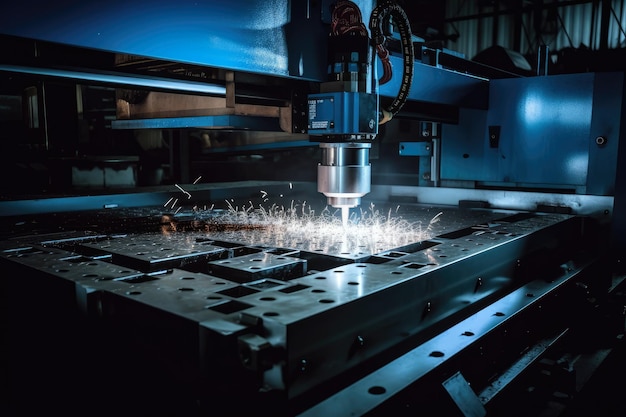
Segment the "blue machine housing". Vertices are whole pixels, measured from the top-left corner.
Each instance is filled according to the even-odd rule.
[[[150,0],[125,1],[121,0],[109,0],[105,6],[96,2],[69,0],[54,2],[37,0],[29,2],[5,2],[0,13],[0,34],[22,37],[99,50],[233,70],[320,81],[326,77],[326,43],[318,41],[327,37],[331,0],[324,0],[314,5],[307,1],[265,0],[241,0],[197,2],[165,2]],[[373,7],[372,0],[355,0],[364,15],[369,16]]]
[[[327,92],[329,93],[310,94],[308,100],[308,132],[312,135],[376,135],[378,131],[378,101],[375,95],[362,92]]]
[[[442,131],[441,180],[473,182],[481,186],[544,189],[559,189],[577,194],[610,195],[614,194],[619,141],[624,134],[621,123],[623,110],[622,95],[624,80],[622,73],[584,73],[537,77],[490,80],[488,110],[460,108],[459,124],[443,124]]]

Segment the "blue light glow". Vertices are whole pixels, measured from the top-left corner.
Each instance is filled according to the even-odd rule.
[[[557,123],[572,126],[579,126],[588,125],[591,118],[592,102],[591,97],[563,97],[547,96],[538,92],[530,92],[524,99],[521,110],[523,115],[523,119],[527,124],[546,123]]]

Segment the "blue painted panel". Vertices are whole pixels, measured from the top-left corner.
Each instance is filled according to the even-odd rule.
[[[424,141],[420,142],[399,142],[399,156],[424,156],[429,157],[433,155],[432,148],[432,142],[428,141]]]
[[[313,135],[340,135],[363,134],[373,135],[378,133],[378,104],[375,95],[359,92],[330,92],[326,93],[312,94],[308,96],[308,134]]]
[[[594,75],[588,73],[554,76],[496,80],[491,81],[490,92],[490,107],[487,120],[487,125],[501,125],[500,152],[504,162],[500,164],[501,181],[507,182],[582,186],[586,185],[591,119],[592,121]],[[484,145],[489,146],[486,139]]]
[[[592,121],[590,130],[589,165],[589,172],[587,182],[587,194],[604,195],[616,195],[615,180],[617,174],[618,154],[620,139],[624,135],[622,123],[624,108],[624,72],[608,73],[596,74],[594,81],[594,100]],[[594,139],[601,136],[607,141],[599,146]]]
[[[489,111],[461,108],[459,125],[443,124],[442,129],[442,154],[441,167],[442,179],[475,181],[485,185],[572,189],[579,193],[612,195],[616,169],[616,157],[621,127],[623,73],[607,73],[601,74],[586,73],[552,76],[494,80],[490,81]],[[489,140],[489,126],[500,126],[499,146],[493,146]],[[599,136],[606,136],[607,143],[599,147],[594,140]]]
[[[482,110],[461,108],[459,114],[459,125],[443,124],[441,131],[441,179],[449,180],[494,181],[498,179],[499,158],[498,151],[485,147],[485,142],[487,137],[486,128],[487,110]]]
[[[488,105],[489,83],[483,79],[444,69],[439,68],[416,61],[414,67],[414,76],[409,95],[409,100],[413,100],[482,109],[486,109]],[[402,77],[402,59],[398,56],[391,56],[390,60],[392,65],[393,77],[389,82],[379,86],[379,93],[383,96],[396,97],[400,88]],[[382,75],[382,64],[377,59],[377,73]]]
[[[171,2],[140,0],[112,0],[105,2],[94,2],[79,0],[39,1],[25,2],[4,2],[0,9],[0,33],[76,46],[188,63],[283,76],[291,76],[324,81],[326,74],[326,44],[328,32],[327,11],[329,1],[317,2],[280,0],[178,1]],[[369,17],[372,7],[372,0],[356,0]]]
[[[242,129],[260,131],[280,131],[279,121],[275,118],[256,116],[228,115],[210,115],[208,116],[199,116],[160,118],[134,119],[123,119],[111,121],[111,125],[113,129],[155,129],[186,128],[193,127],[227,129]]]

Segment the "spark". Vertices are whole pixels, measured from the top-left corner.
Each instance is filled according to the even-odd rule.
[[[363,256],[401,247],[428,239],[432,235],[431,227],[443,213],[439,213],[430,221],[410,221],[397,214],[400,206],[382,211],[373,205],[351,212],[348,208],[332,209],[327,206],[318,214],[306,201],[300,202],[293,201],[287,206],[275,203],[268,206],[263,203],[256,205],[251,201],[246,204],[239,206],[232,200],[226,200],[226,210],[217,210],[204,213],[204,231],[213,234],[225,234],[213,238],[244,242],[255,245],[282,247],[335,254]]]
[[[197,177],[199,178],[195,178],[197,179],[193,181],[193,184],[197,184],[199,182],[202,177],[202,176]]]
[[[191,199],[191,197],[192,197],[190,193],[185,190],[180,186],[177,184],[174,185],[182,192],[187,195],[187,199]]]
[[[164,207],[167,207],[173,199],[173,197],[171,197],[164,205]]]
[[[433,224],[439,221],[440,216],[443,215],[443,212],[440,212],[432,218],[429,223],[429,224]]]

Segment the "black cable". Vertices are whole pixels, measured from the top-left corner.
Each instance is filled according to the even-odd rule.
[[[611,12],[613,16],[615,19],[616,23],[618,26],[621,33],[626,37],[626,33],[623,28],[619,17],[617,15],[613,7],[611,7]],[[618,35],[618,39],[619,41],[619,37]]]
[[[373,42],[375,47],[384,43],[386,39],[384,33],[382,25],[388,17],[393,17],[396,24],[397,24],[402,46],[403,60],[403,72],[401,85],[397,96],[386,110],[392,118],[398,112],[405,103],[408,97],[413,79],[414,61],[414,52],[412,40],[412,35],[409,20],[403,9],[398,5],[388,0],[380,4],[372,11],[369,24]],[[383,120],[387,121],[387,117],[383,117]]]
[[[561,28],[565,34],[569,42],[570,46],[570,47],[574,48],[574,46],[571,38],[566,28],[562,18],[558,12],[557,10],[557,17],[559,21]]]

